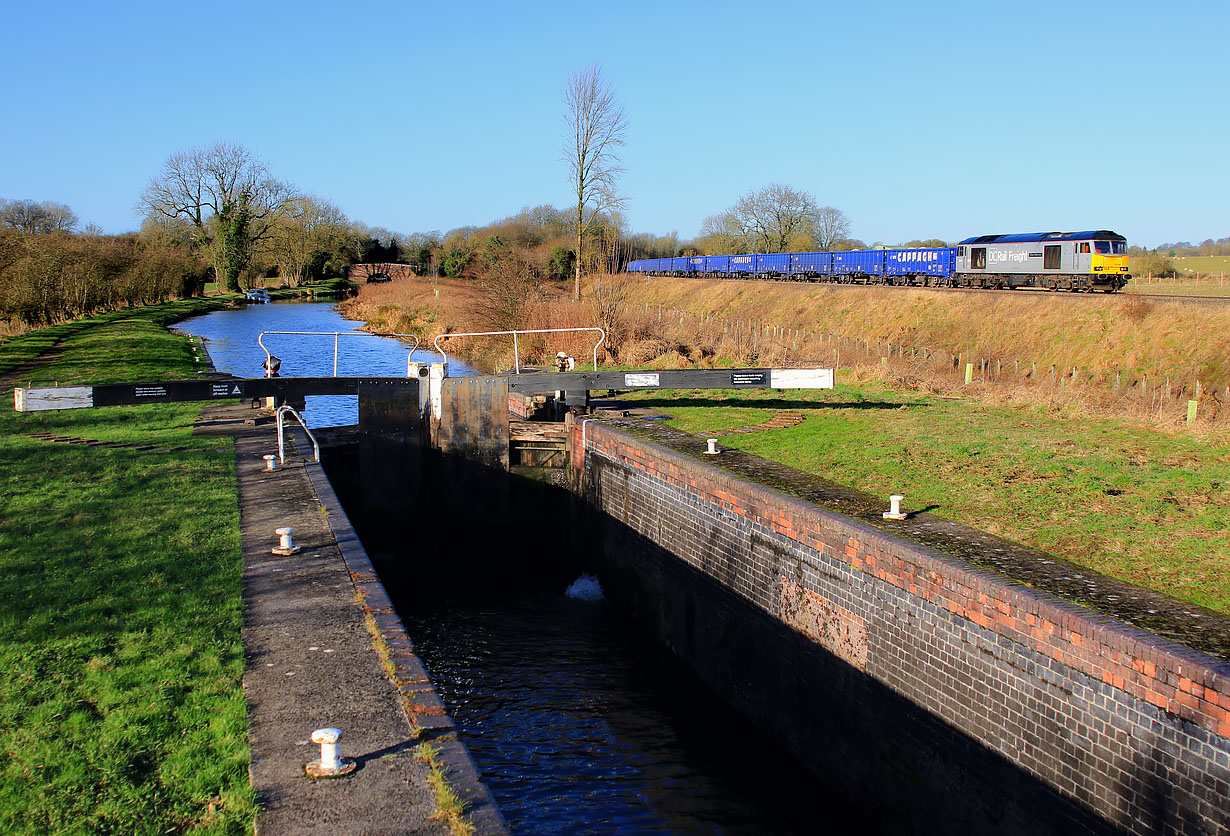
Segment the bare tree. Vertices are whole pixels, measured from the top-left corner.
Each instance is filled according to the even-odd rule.
[[[542,275],[537,265],[520,253],[498,246],[488,254],[480,276],[483,292],[476,305],[477,312],[484,323],[494,330],[524,329],[530,321],[531,315],[542,299]]]
[[[57,231],[71,232],[78,223],[78,218],[68,205],[47,201],[11,200],[0,199],[0,226],[19,230],[31,234],[44,234]]]
[[[702,223],[698,243],[704,252],[711,254],[738,254],[750,252],[751,247],[746,230],[731,210],[719,214],[706,217]]]
[[[318,253],[326,253],[345,249],[348,233],[348,221],[340,208],[313,195],[289,199],[270,230],[269,247],[278,266],[279,276],[293,287],[297,287],[303,280],[311,263]]]
[[[573,74],[564,91],[565,119],[570,131],[564,150],[564,157],[570,168],[570,181],[576,197],[575,237],[577,255],[574,280],[574,300],[580,297],[580,279],[585,260],[583,255],[585,236],[599,215],[619,208],[623,202],[616,192],[616,183],[623,170],[615,150],[624,144],[627,121],[622,105],[617,102],[608,83],[602,79],[598,65],[594,64]]]
[[[815,239],[817,248],[822,251],[831,251],[837,243],[848,238],[850,230],[849,218],[840,210],[830,206],[824,206],[817,209],[813,235]]]
[[[810,194],[779,184],[774,183],[748,193],[741,197],[728,213],[751,251],[766,253],[784,252],[801,241],[809,241],[813,234],[817,220],[818,205]]]
[[[195,241],[206,250],[214,267],[217,281],[231,291],[239,291],[239,276],[251,260],[255,245],[268,237],[275,217],[296,194],[292,187],[272,178],[264,165],[242,145],[220,143],[213,146],[175,153],[167,160],[160,174],[151,181],[142,194],[139,207],[148,218],[170,221],[186,218],[195,227]]]

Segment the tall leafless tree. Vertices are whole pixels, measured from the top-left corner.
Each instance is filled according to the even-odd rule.
[[[830,206],[824,206],[817,210],[813,235],[818,249],[822,251],[831,251],[836,244],[848,238],[850,230],[849,220],[843,211]]]
[[[160,174],[151,181],[142,194],[139,206],[149,219],[168,221],[187,219],[196,230],[196,241],[206,250],[214,267],[217,281],[231,291],[239,290],[239,276],[249,263],[255,245],[268,237],[275,217],[296,194],[292,187],[271,177],[264,164],[242,145],[220,143],[209,147],[174,153],[166,162]]]
[[[616,190],[617,179],[623,171],[616,150],[625,144],[627,121],[622,105],[617,101],[609,85],[602,77],[598,65],[594,64],[573,74],[564,91],[565,119],[570,133],[564,148],[564,157],[570,168],[570,180],[576,199],[575,236],[577,258],[574,279],[574,299],[579,299],[581,273],[585,266],[584,251],[585,237],[599,215],[618,209],[623,203]]]

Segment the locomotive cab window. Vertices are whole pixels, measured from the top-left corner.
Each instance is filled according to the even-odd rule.
[[[1127,245],[1125,241],[1111,241],[1111,252],[1114,254],[1118,254],[1122,255],[1127,253]]]
[[[1097,253],[1108,254],[1111,252],[1111,242],[1102,240],[1093,242]]]
[[[1044,269],[1060,269],[1061,265],[1061,245],[1048,245],[1044,247]]]
[[[971,249],[971,269],[986,269],[986,247],[976,247]]]
[[[1086,242],[1078,244],[1078,251],[1081,253],[1090,253],[1090,244]]]

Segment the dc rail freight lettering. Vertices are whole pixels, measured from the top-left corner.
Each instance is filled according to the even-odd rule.
[[[866,284],[1003,289],[1034,288],[1080,292],[1094,291],[1115,292],[1130,280],[1126,238],[1111,231],[1102,230],[1069,233],[1060,232],[990,235],[969,238],[952,247],[862,250],[858,251],[698,256],[635,260],[628,263],[627,272],[659,276],[782,279]]]

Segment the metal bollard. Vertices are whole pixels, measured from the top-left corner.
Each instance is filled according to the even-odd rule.
[[[319,761],[308,762],[305,766],[305,771],[311,778],[333,778],[348,775],[358,767],[356,761],[339,757],[339,747],[338,742],[343,732],[336,728],[322,728],[314,731],[309,738],[313,742],[321,745],[321,756]]]
[[[707,438],[707,448],[704,452],[708,455],[715,455],[720,452],[717,446],[717,438]]]
[[[293,545],[292,541],[293,527],[282,527],[276,529],[275,532],[280,538],[280,542],[279,546],[272,549],[272,553],[278,555],[286,556],[296,554],[302,550],[299,546]]]
[[[900,508],[904,495],[894,494],[890,496],[890,510],[882,513],[884,519],[903,520],[907,519],[908,514],[902,512]]]
[[[272,454],[262,456],[262,458],[266,463],[265,472],[272,472],[277,470],[276,464],[277,456]]]

